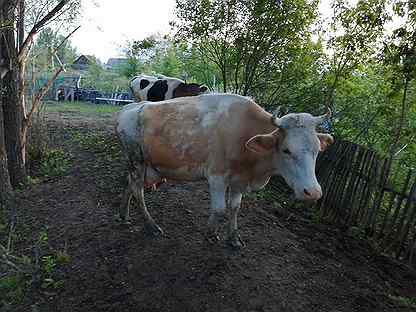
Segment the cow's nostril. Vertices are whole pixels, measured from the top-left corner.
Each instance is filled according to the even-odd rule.
[[[306,190],[308,189],[304,189],[304,191],[305,195],[310,196],[311,196],[311,193]]]

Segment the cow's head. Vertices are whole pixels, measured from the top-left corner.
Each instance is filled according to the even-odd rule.
[[[174,89],[173,93],[173,97],[177,97],[194,96],[199,95],[207,91],[207,87],[196,83],[188,83],[184,82],[186,83],[181,83]]]
[[[326,115],[315,117],[307,113],[291,114],[286,115],[280,118],[272,116],[272,123],[279,128],[271,133],[263,135],[257,135],[248,140],[246,144],[247,148],[259,154],[272,157],[277,173],[280,174],[294,191],[296,198],[303,200],[318,200],[322,195],[322,191],[315,174],[315,165],[317,157],[319,151],[323,151],[334,142],[332,135],[315,132],[315,128],[326,119],[330,117],[330,110]]]

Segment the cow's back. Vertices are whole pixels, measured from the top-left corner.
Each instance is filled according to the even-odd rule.
[[[179,79],[169,77],[165,77],[161,78],[144,75],[138,75],[140,76],[133,77],[130,81],[130,88],[133,94],[137,100],[142,101],[160,101],[173,98],[174,89],[180,84],[184,82]]]
[[[210,94],[193,97],[180,98],[154,103],[147,103],[143,109],[143,143],[146,157],[151,161],[152,165],[162,170],[166,168],[169,172],[178,171],[182,174],[193,171],[198,177],[204,175],[208,171],[216,171],[220,175],[227,169],[229,158],[238,158],[241,153],[245,152],[244,147],[245,142],[252,136],[272,129],[270,123],[264,126],[264,121],[270,121],[270,115],[251,100],[241,96],[225,94]]]

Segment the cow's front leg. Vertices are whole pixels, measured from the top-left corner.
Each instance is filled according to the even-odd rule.
[[[231,188],[230,187],[229,196],[229,206],[230,214],[228,234],[228,239],[227,241],[230,246],[236,248],[240,248],[244,246],[244,243],[240,237],[238,231],[238,227],[237,220],[238,214],[241,204],[242,197],[242,193]]]
[[[226,205],[225,196],[227,187],[223,176],[212,176],[208,178],[211,204],[210,216],[209,217],[208,224],[207,239],[211,242],[219,240],[218,233],[218,227],[222,220],[224,220],[226,212]]]

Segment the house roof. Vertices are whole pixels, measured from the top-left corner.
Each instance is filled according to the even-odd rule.
[[[72,63],[77,64],[88,64],[88,65],[93,63],[93,57],[91,56],[85,55],[81,55]]]
[[[123,64],[127,63],[128,60],[125,58],[109,58],[107,62],[107,66],[111,67],[123,65]]]

